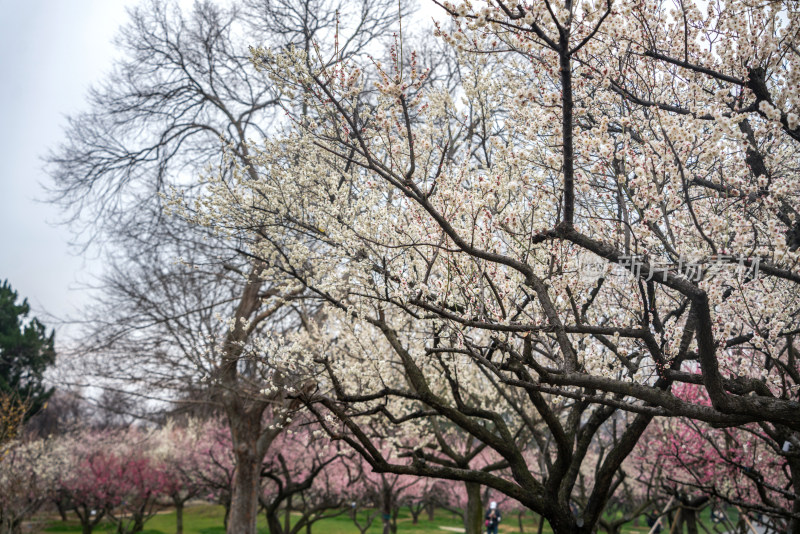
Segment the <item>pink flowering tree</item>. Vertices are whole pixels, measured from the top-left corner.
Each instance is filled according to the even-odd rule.
[[[143,531],[145,522],[161,508],[159,499],[167,487],[166,471],[161,463],[150,456],[147,451],[137,452],[129,449],[126,453],[114,455],[110,460],[108,466],[110,474],[114,478],[115,486],[113,490],[118,495],[118,505],[108,510],[108,518],[114,523],[119,534],[134,534]],[[139,446],[148,446],[140,443]]]
[[[215,501],[222,505],[225,509],[224,522],[227,528],[231,507],[232,492],[235,467],[235,460],[229,427],[222,418],[212,418],[201,423],[198,429],[197,448],[182,467],[201,489],[200,495],[204,498]]]
[[[146,521],[160,509],[159,499],[167,486],[166,471],[162,462],[151,454],[157,448],[151,434],[132,428],[124,431],[84,432],[78,435],[59,438],[59,447],[65,469],[60,472],[54,487],[79,518],[83,534],[89,534],[104,518],[113,523],[120,534],[133,534],[142,530]]]
[[[416,525],[419,521],[420,516],[425,512],[429,520],[433,520],[435,516],[435,508],[443,505],[447,503],[443,496],[446,494],[449,485],[443,481],[432,478],[422,478],[417,482],[416,489],[413,495],[406,497],[406,503],[412,517],[412,524]]]
[[[366,531],[373,522],[379,518],[381,522],[383,534],[393,534],[397,532],[397,520],[401,508],[423,499],[419,491],[422,487],[420,478],[408,475],[381,472],[374,469],[367,459],[359,455],[354,455],[351,459],[345,463],[349,479],[355,481],[349,486],[348,496],[351,500],[351,517],[360,531]],[[398,461],[407,461],[411,443],[419,444],[416,439],[393,434],[392,429],[377,425],[370,430],[375,434],[374,442],[387,454],[400,454],[407,457]],[[372,509],[370,514],[358,516],[358,510]],[[338,447],[345,447],[350,450],[346,443],[336,442]],[[396,450],[389,445],[394,442]]]
[[[465,435],[456,427],[444,427],[434,420],[431,426],[431,440],[428,444],[414,443],[409,448],[415,450],[416,457],[444,466],[461,469],[478,469],[488,473],[496,473],[502,471],[507,467],[507,463],[488,446],[469,435]],[[489,488],[473,482],[447,484],[443,489],[440,505],[462,516],[467,534],[480,534],[484,527],[484,512],[488,502],[486,498],[490,492]],[[527,452],[529,464],[534,465],[538,458],[532,450]],[[511,500],[503,495],[492,494],[493,499],[497,501]],[[415,493],[425,495],[420,487]]]
[[[340,515],[346,511],[345,505],[353,482],[345,462],[352,463],[356,455],[351,451],[341,451],[341,444],[331,443],[327,436],[312,424],[294,424],[283,432],[268,453],[262,467],[262,487],[259,499],[271,533],[276,534],[295,534],[304,529],[310,533],[313,524],[319,520]]]
[[[79,436],[65,436],[60,439],[59,447],[66,469],[60,472],[56,484],[60,496],[76,514],[81,524],[82,534],[91,534],[96,526],[104,519],[109,511],[120,503],[116,482],[112,477],[112,467],[116,462],[112,452],[116,443],[109,433],[86,432]]]
[[[683,504],[679,522],[695,525],[698,505],[716,502],[738,507],[748,513],[761,515],[763,521],[771,522],[779,530],[786,530],[793,517],[792,502],[796,497],[797,487],[792,479],[788,458],[795,454],[791,441],[779,442],[766,424],[754,424],[733,428],[714,428],[700,422],[681,418],[659,420],[653,424],[633,455],[632,460],[637,463],[642,481],[652,484],[652,478],[657,479],[662,493],[675,498],[677,504]],[[700,387],[684,386],[679,394],[700,404],[709,402]]]
[[[380,513],[383,534],[395,534],[397,530],[397,520],[401,507],[413,499],[419,478],[415,477],[390,473],[375,472],[368,463],[362,461],[361,466],[362,483],[365,487],[366,494],[372,497],[373,504]]]

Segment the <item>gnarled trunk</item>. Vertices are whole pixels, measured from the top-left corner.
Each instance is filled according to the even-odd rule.
[[[67,513],[67,507],[64,502],[64,498],[58,498],[55,502],[57,510],[62,521],[66,522],[68,520]]]
[[[238,372],[244,344],[249,334],[243,323],[250,319],[261,303],[258,294],[263,282],[259,277],[260,267],[254,265],[234,315],[235,320],[234,327],[228,335],[224,347],[223,385],[227,389],[223,394],[223,402],[226,408],[234,452],[235,465],[232,483],[231,506],[226,530],[227,534],[256,534],[256,526],[258,511],[258,493],[260,481],[260,470],[264,452],[259,450],[259,438],[262,432],[261,421],[265,408],[262,403],[252,403],[247,394],[240,395],[242,386]]]
[[[571,513],[566,514],[559,514],[553,517],[548,518],[549,525],[550,525],[554,534],[582,534],[591,532],[587,529],[577,527]]]
[[[235,454],[236,464],[233,480],[232,497],[226,533],[231,534],[256,534],[256,526],[258,503],[257,495],[259,484],[259,473],[260,461],[255,454],[255,450],[243,447],[244,450],[237,450]]]
[[[232,483],[231,505],[226,530],[227,534],[257,534],[256,527],[258,508],[258,495],[262,458],[258,450],[258,440],[260,432],[260,412],[258,420],[246,413],[229,412],[229,422],[231,427],[235,461],[236,463]]]
[[[410,513],[412,517],[412,525],[418,525],[419,517],[423,511],[424,507],[424,503],[420,502],[413,502],[408,505]]]

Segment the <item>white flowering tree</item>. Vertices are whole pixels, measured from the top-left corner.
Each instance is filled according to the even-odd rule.
[[[179,424],[174,420],[169,420],[155,432],[151,439],[150,454],[161,466],[164,476],[164,484],[162,489],[163,501],[174,507],[176,515],[176,534],[183,534],[183,514],[185,505],[189,500],[199,497],[208,491],[199,466],[205,465],[212,459],[208,457],[214,445],[207,442],[211,435],[208,428],[213,422],[204,423],[190,417],[184,424]]]
[[[121,30],[117,43],[122,53],[111,76],[91,92],[89,111],[71,118],[64,143],[50,157],[54,199],[68,209],[76,230],[108,252],[108,267],[96,305],[89,311],[77,358],[76,382],[110,386],[135,396],[208,405],[228,415],[236,460],[229,526],[231,533],[255,533],[259,468],[270,443],[280,432],[285,400],[283,387],[272,396],[260,393],[275,377],[262,376],[252,364],[245,347],[251,335],[297,327],[302,306],[283,306],[298,298],[303,286],[264,275],[260,262],[238,254],[239,242],[220,240],[194,226],[167,221],[161,194],[179,184],[199,193],[204,185],[195,178],[209,166],[226,166],[221,147],[227,145],[237,165],[253,167],[246,139],[263,135],[280,125],[284,105],[303,113],[302,105],[252,68],[248,46],[253,41],[279,47],[294,45],[310,51],[313,41],[336,37],[344,56],[363,54],[396,21],[398,5],[394,0],[327,1],[317,0],[248,0],[244,2],[197,2],[185,9],[173,0],[151,0],[131,10],[129,23]],[[150,408],[154,403],[138,402],[133,406]]]
[[[248,253],[264,262],[266,272],[292,276],[329,305],[328,321],[294,357],[319,367],[333,392],[305,396],[330,431],[365,454],[376,470],[464,480],[491,486],[547,517],[555,532],[591,532],[622,475],[617,471],[653,417],[680,415],[721,427],[756,422],[776,443],[790,443],[783,453],[793,473],[799,473],[800,381],[794,338],[798,330],[797,148],[798,131],[798,13],[793,2],[544,1],[499,1],[441,5],[453,17],[454,27],[436,33],[457,51],[463,78],[457,94],[422,86],[427,72],[398,41],[392,64],[333,61],[317,53],[254,51],[254,60],[284,89],[302,94],[314,120],[295,115],[295,131],[258,149],[257,179],[242,169],[234,179],[211,182],[201,221],[251,241]],[[510,476],[443,465],[436,444],[424,438],[405,463],[388,459],[364,431],[366,417],[380,419],[425,437],[432,420],[444,420],[482,441],[508,465]],[[596,461],[583,507],[574,511],[573,496],[582,466]],[[710,402],[693,402],[671,391],[679,383],[701,385]],[[530,438],[549,453],[539,462],[527,462],[521,444]],[[787,531],[800,532],[800,499],[795,498]],[[373,70],[382,81],[366,87],[364,81]]]
[[[0,445],[0,534],[17,534],[22,532],[22,522],[30,518],[51,497],[56,476],[64,467],[54,449],[53,439],[30,440],[13,440]]]

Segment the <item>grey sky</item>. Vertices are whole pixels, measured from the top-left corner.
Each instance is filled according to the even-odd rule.
[[[2,124],[0,131],[0,280],[7,279],[21,296],[28,298],[36,314],[49,326],[58,326],[59,320],[80,319],[80,309],[89,302],[87,287],[94,283],[93,275],[101,271],[100,261],[90,254],[81,256],[69,246],[70,230],[56,224],[65,217],[58,209],[44,202],[48,177],[44,174],[42,157],[62,140],[66,116],[85,109],[85,97],[90,86],[99,82],[110,69],[116,52],[111,42],[119,27],[127,20],[126,7],[138,4],[138,0],[0,0],[0,117]],[[423,2],[418,16],[427,19],[438,12],[430,2]],[[64,342],[70,328],[60,328],[57,338]],[[189,6],[192,0],[180,0]]]
[[[27,297],[37,315],[75,316],[79,307],[87,301],[84,286],[92,282],[91,273],[100,271],[96,260],[77,256],[69,250],[70,233],[67,228],[53,226],[62,216],[54,207],[41,202],[47,178],[42,169],[42,156],[61,139],[65,116],[83,109],[86,93],[90,85],[100,81],[110,67],[114,52],[111,41],[117,29],[126,19],[125,7],[136,2],[129,0],[0,0],[0,117],[2,124],[0,131],[0,279],[7,279],[21,295]],[[47,325],[55,325],[55,319],[44,319]]]

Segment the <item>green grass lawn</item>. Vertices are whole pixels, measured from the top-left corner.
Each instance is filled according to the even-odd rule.
[[[184,515],[184,534],[225,534],[223,523],[224,511],[221,506],[206,504],[197,504],[186,508]],[[449,512],[437,509],[435,521],[428,521],[425,514],[421,515],[418,524],[414,525],[408,510],[402,510],[398,518],[398,534],[443,534],[447,531],[439,527],[462,527],[460,518]],[[359,534],[348,514],[336,517],[319,521],[312,526],[312,534]],[[149,519],[143,534],[174,534],[176,522],[175,511],[165,511]],[[80,533],[81,529],[77,519],[66,522],[50,520],[36,521],[34,532],[61,533]],[[500,531],[509,534],[519,531],[518,515],[514,514],[506,514]],[[524,533],[536,533],[538,525],[538,516],[528,511],[523,517]],[[629,523],[622,531],[628,534],[638,534],[647,533],[649,529],[643,519],[637,527]],[[380,534],[382,530],[380,518],[376,518],[367,534]],[[113,532],[112,524],[103,523],[94,530],[99,534],[105,534]],[[259,534],[269,534],[263,514],[259,519]],[[708,522],[709,511],[705,509],[701,515],[701,521]],[[549,527],[545,522],[544,533],[553,534]]]
[[[187,507],[184,513],[184,534],[224,534],[223,522],[224,510],[220,505],[196,505]],[[398,533],[409,534],[445,533],[439,526],[461,527],[460,520],[451,514],[439,510],[434,522],[421,517],[417,525],[412,524],[410,512],[403,510],[398,517]],[[348,514],[336,517],[322,520],[315,523],[312,528],[312,534],[359,534]],[[156,515],[147,522],[144,534],[175,534],[176,517],[173,510]],[[79,523],[74,519],[66,522],[50,520],[43,524],[41,532],[56,533],[73,533],[81,531]],[[376,518],[368,532],[370,534],[380,534],[382,530],[380,518]],[[269,534],[264,516],[260,515],[258,522],[259,534]],[[99,534],[113,532],[111,524],[103,523],[94,530]]]

